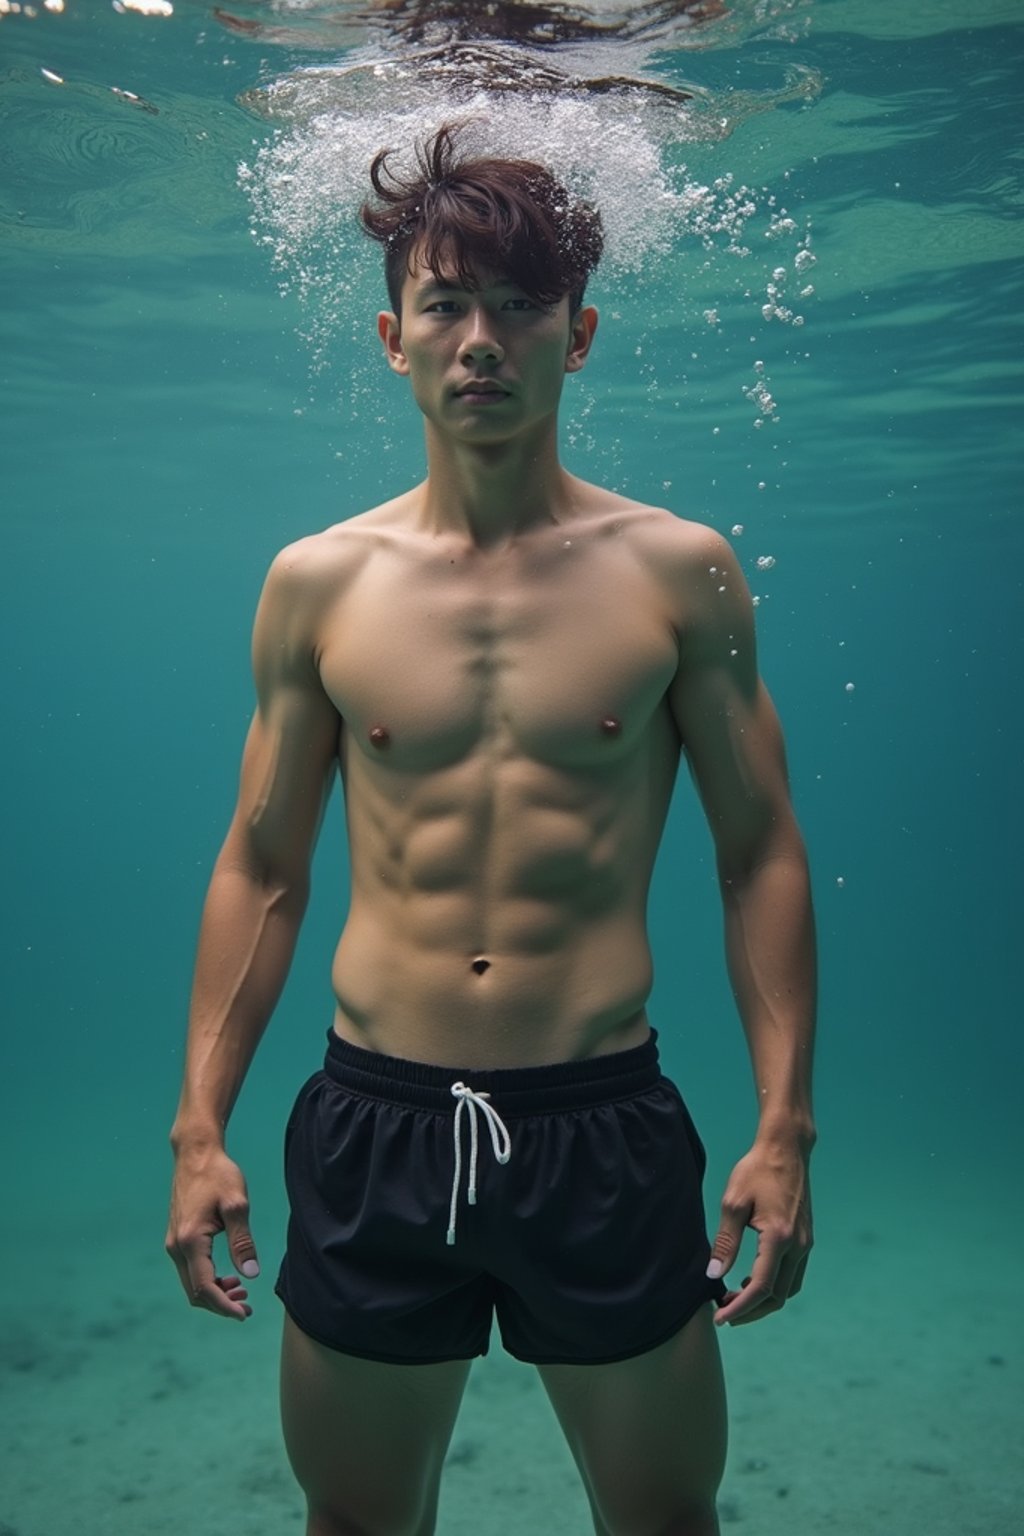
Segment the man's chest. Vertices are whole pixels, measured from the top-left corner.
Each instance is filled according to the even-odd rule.
[[[675,636],[652,583],[626,561],[583,556],[513,574],[501,568],[446,572],[436,564],[416,570],[395,564],[361,580],[332,613],[322,640],[320,678],[346,724],[352,741],[374,755],[386,753],[393,765],[425,770],[455,762],[482,747],[566,767],[583,766],[629,748],[650,721],[675,673],[678,657]]]

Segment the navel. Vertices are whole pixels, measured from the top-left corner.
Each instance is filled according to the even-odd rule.
[[[378,724],[371,727],[369,734],[369,740],[372,746],[379,750],[386,749],[390,744],[390,733],[386,726]]]
[[[479,956],[471,962],[471,969],[478,975],[483,975],[490,967],[491,962],[483,956]]]

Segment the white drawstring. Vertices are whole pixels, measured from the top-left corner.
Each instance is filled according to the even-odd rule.
[[[460,1081],[451,1086],[451,1093],[458,1101],[455,1113],[453,1130],[455,1163],[447,1238],[447,1245],[455,1244],[456,1211],[462,1161],[460,1135],[460,1121],[463,1109],[468,1105],[471,1131],[471,1151],[468,1196],[469,1205],[476,1205],[476,1175],[478,1144],[477,1108],[483,1111],[489,1128],[495,1157],[499,1164],[505,1164],[510,1160],[511,1146],[509,1132],[500,1117],[488,1102],[490,1095],[486,1093],[477,1093]]]

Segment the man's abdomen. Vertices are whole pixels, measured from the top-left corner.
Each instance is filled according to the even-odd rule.
[[[640,913],[624,910],[573,920],[560,905],[541,912],[539,904],[506,904],[488,946],[457,941],[460,929],[469,935],[475,929],[467,911],[464,923],[446,924],[448,939],[426,943],[414,935],[419,923],[402,923],[400,911],[387,912],[390,902],[362,911],[356,898],[337,949],[332,974],[337,1003],[335,1030],[350,1041],[381,1053],[456,1067],[541,1065],[627,1049],[647,1038],[644,1007],[652,981],[651,957]]]
[[[643,1010],[653,978],[645,922],[648,889],[679,750],[660,712],[635,737],[607,755],[580,747],[578,762],[553,764],[527,756],[507,725],[497,718],[468,751],[429,772],[381,765],[352,750],[347,758],[346,801],[352,872],[352,902],[333,967],[338,1033],[365,1048],[441,1065],[538,1066],[632,1047],[647,1037]]]

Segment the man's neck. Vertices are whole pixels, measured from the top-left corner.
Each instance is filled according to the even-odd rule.
[[[519,534],[544,524],[557,524],[572,513],[575,480],[559,463],[555,430],[493,445],[455,443],[437,433],[428,421],[426,428],[428,473],[417,498],[418,521],[425,532],[459,534],[480,549],[497,549]]]

